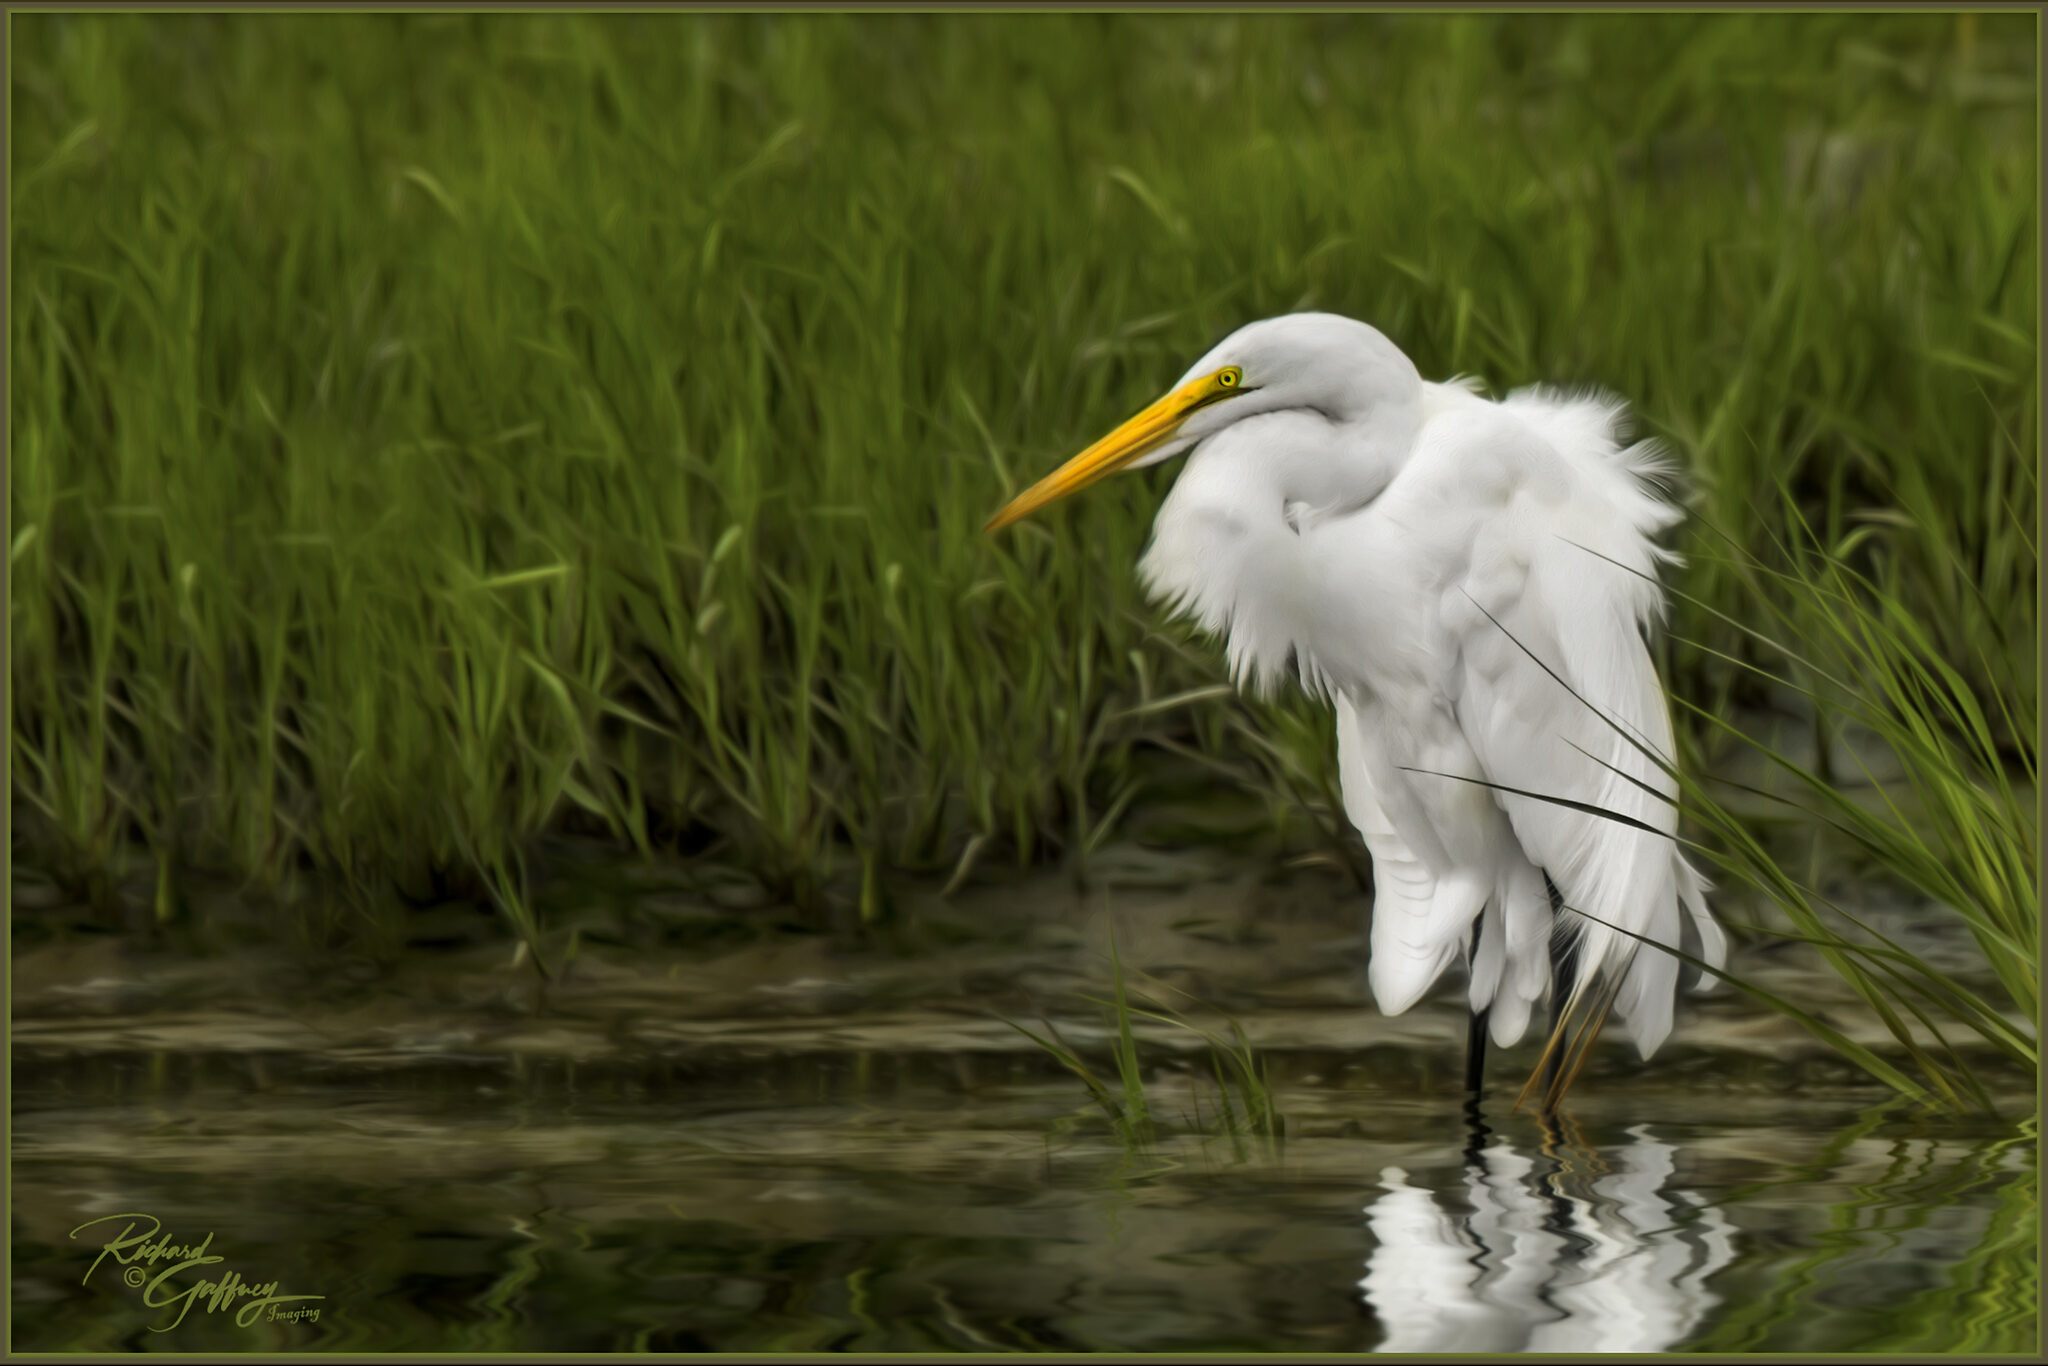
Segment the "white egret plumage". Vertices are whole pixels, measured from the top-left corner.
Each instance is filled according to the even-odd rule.
[[[1350,318],[1306,312],[1250,323],[1214,347],[1167,394],[1014,499],[988,523],[993,532],[1116,471],[1190,455],[1160,510],[1139,571],[1150,592],[1222,639],[1239,685],[1267,689],[1290,677],[1335,706],[1343,800],[1371,855],[1375,879],[1368,978],[1384,1012],[1407,1010],[1461,957],[1468,965],[1475,1069],[1488,1032],[1502,1046],[1521,1039],[1537,1006],[1552,1002],[1552,1048],[1582,1055],[1611,1009],[1647,1059],[1671,1030],[1680,960],[1660,944],[1721,964],[1726,944],[1705,903],[1705,884],[1676,846],[1671,719],[1645,638],[1665,611],[1656,571],[1671,558],[1653,539],[1681,515],[1657,488],[1664,465],[1649,443],[1625,444],[1623,405],[1605,397],[1532,388],[1492,402],[1464,382],[1430,383],[1381,332]],[[1554,949],[1568,949],[1571,983],[1554,989]]]

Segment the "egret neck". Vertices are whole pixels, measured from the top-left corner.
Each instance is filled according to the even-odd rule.
[[[1327,530],[1366,507],[1387,487],[1414,446],[1420,403],[1391,398],[1349,420],[1334,419],[1318,409],[1282,409],[1247,417],[1203,442],[1189,459],[1159,512],[1151,542],[1138,568],[1151,596],[1188,614],[1224,641],[1234,679],[1270,692],[1294,672],[1310,691],[1328,692],[1329,680],[1311,642],[1323,636],[1315,629],[1327,594],[1355,597],[1371,586],[1345,582],[1329,563]]]

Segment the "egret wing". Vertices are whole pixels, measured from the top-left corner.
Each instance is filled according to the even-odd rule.
[[[1350,699],[1340,694],[1335,700],[1339,775],[1345,811],[1371,854],[1373,877],[1370,971],[1375,998],[1384,1012],[1398,1015],[1421,997],[1449,964],[1465,934],[1471,909],[1444,908],[1437,875],[1396,827],[1375,790],[1365,752],[1367,741],[1358,711]]]
[[[1651,538],[1678,516],[1648,485],[1658,468],[1651,453],[1618,445],[1619,408],[1596,401],[1518,395],[1488,421],[1450,424],[1438,454],[1466,462],[1492,480],[1499,495],[1475,515],[1468,562],[1446,585],[1440,622],[1457,656],[1455,713],[1524,850],[1560,889],[1576,946],[1575,984],[1565,1013],[1575,1016],[1590,1003],[1596,1020],[1611,1003],[1646,1058],[1670,1031],[1679,959],[1654,944],[1680,948],[1682,927],[1689,918],[1709,960],[1721,954],[1721,935],[1705,911],[1702,883],[1677,850],[1670,714],[1645,638],[1663,608],[1654,574],[1666,556]]]

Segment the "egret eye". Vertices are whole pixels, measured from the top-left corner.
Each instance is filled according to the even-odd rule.
[[[1241,380],[1241,371],[1236,367],[1227,367],[1218,374],[1217,379],[1218,384],[1224,388],[1235,388]]]

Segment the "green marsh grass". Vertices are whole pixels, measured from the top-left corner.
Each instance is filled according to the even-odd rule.
[[[1712,764],[1695,760],[1682,798],[1702,832],[1703,850],[1717,875],[1774,906],[1878,1014],[1912,1063],[1912,1078],[1861,1054],[1857,1059],[1902,1090],[1931,1092],[1952,1105],[1991,1102],[1962,1043],[2031,1075],[2039,1067],[2039,861],[2033,749],[2039,711],[2034,690],[1987,652],[1974,679],[1947,663],[1934,629],[1881,582],[1896,562],[1875,544],[1888,529],[1857,528],[1828,545],[1795,506],[1787,509],[1789,530],[1768,562],[1735,548],[1723,558],[1746,582],[1753,610],[1740,628],[1765,661],[1747,666],[1804,707],[1815,723],[1812,758],[1790,755],[1758,731],[1679,698],[1700,723],[1702,738],[1753,752],[1777,781],[1761,787],[1715,776]],[[1924,896],[1929,917],[1949,917],[1968,931],[1989,973],[1983,981],[1959,979],[1898,945],[1804,874],[1757,829],[1757,813],[1772,813],[1813,834],[1812,863],[1842,859]],[[1841,748],[1861,782],[1826,772],[1838,741],[1855,739]],[[1679,648],[1711,649],[1683,638]]]
[[[2031,793],[2036,620],[2034,31],[2024,15],[43,15],[13,19],[9,750],[17,852],[105,899],[138,857],[167,919],[191,869],[384,914],[400,895],[487,897],[546,963],[527,872],[535,839],[563,828],[743,866],[793,901],[885,914],[886,876],[968,877],[1095,848],[1148,799],[1160,758],[1189,763],[1344,848],[1324,716],[1227,695],[1213,654],[1143,603],[1131,573],[1167,472],[1120,482],[992,543],[978,528],[1005,496],[1145,400],[1218,336],[1249,318],[1314,306],[1372,319],[1432,374],[1608,386],[1683,457],[1701,521],[1675,622],[1672,681],[1702,751],[1782,662],[1752,627],[1826,640],[1847,588],[1911,651],[1874,689],[1936,804],[1928,822],[1860,826],[1825,787],[1798,820],[1845,821],[1877,863],[1971,916],[2017,1006],[2029,880],[2007,799]],[[1805,522],[1860,583],[1778,554]],[[1883,994],[1877,961],[1838,948],[1836,965]],[[1809,677],[1817,717],[1862,715]]]
[[[1270,1086],[1268,1068],[1237,1021],[1225,1019],[1223,1033],[1190,1019],[1163,998],[1173,990],[1164,984],[1133,985],[1113,940],[1110,958],[1111,996],[1096,999],[1110,1035],[1110,1077],[1045,1020],[1040,1031],[1008,1020],[1009,1025],[1076,1076],[1120,1143],[1133,1154],[1155,1152],[1162,1135],[1227,1141],[1235,1161],[1244,1162],[1255,1154],[1273,1160],[1283,1152],[1286,1125]],[[1189,1089],[1189,1108],[1175,1118],[1162,1115],[1162,1103],[1148,1088],[1136,1033],[1139,1022],[1200,1038],[1213,1088],[1206,1079]]]

